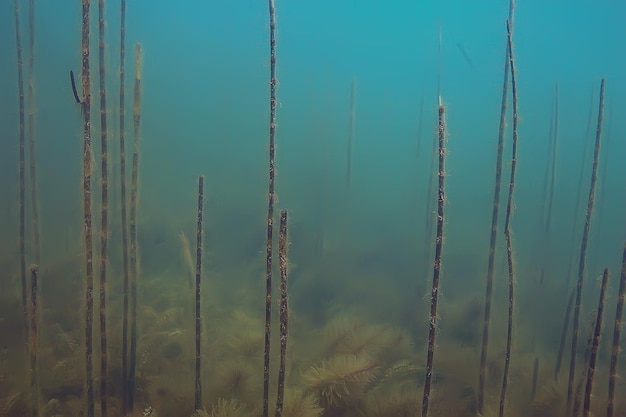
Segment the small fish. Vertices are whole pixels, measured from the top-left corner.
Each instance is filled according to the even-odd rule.
[[[77,104],[81,104],[81,101],[78,95],[75,82],[74,74],[72,70],[70,70],[70,78],[73,94]]]

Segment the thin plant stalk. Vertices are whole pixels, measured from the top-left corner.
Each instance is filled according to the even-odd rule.
[[[578,185],[576,191],[575,208],[572,226],[572,240],[575,240],[578,217],[578,214],[580,210],[581,202],[580,196],[583,182],[583,175],[587,159],[587,154],[591,137],[590,132],[593,116],[594,87],[592,85],[591,98],[589,104],[588,116],[587,121],[584,138],[584,146],[578,179]],[[572,258],[568,264],[568,268],[566,280],[566,287],[569,287],[570,283],[572,266],[575,254],[572,251]]]
[[[22,295],[22,302],[24,321],[23,327],[25,337],[28,338],[28,287],[26,269],[25,222],[25,199],[26,195],[25,178],[25,111],[23,69],[22,46],[20,24],[19,2],[14,0],[14,11],[16,42],[18,85],[19,107],[19,154],[18,158],[19,168],[19,234],[18,243],[19,247],[20,271]]]
[[[128,411],[128,344],[129,304],[129,269],[128,228],[126,185],[126,155],[125,132],[125,59],[126,49],[125,38],[126,0],[121,0],[120,15],[120,66],[119,71],[120,79],[119,102],[119,126],[120,190],[122,237],[123,301],[122,347],[122,413],[125,415]]]
[[[428,342],[426,372],[423,397],[422,402],[422,417],[426,417],[428,414],[431,386],[433,372],[434,354],[438,319],[437,316],[437,310],[439,287],[439,282],[441,270],[443,242],[444,211],[445,195],[444,181],[445,179],[445,140],[446,136],[445,121],[445,108],[442,102],[441,96],[438,96],[438,144],[439,148],[438,155],[438,184],[437,219],[437,234],[435,246],[435,255],[434,259],[430,309],[429,320],[429,337]]]
[[[40,264],[40,238],[37,183],[36,156],[36,138],[34,118],[34,60],[35,38],[35,0],[29,0],[29,43],[27,67],[27,91],[28,117],[27,121],[29,140],[29,167],[30,189],[32,220],[33,242],[33,256],[35,264]]]
[[[545,225],[545,230],[548,234],[550,230],[555,187],[556,177],[556,164],[557,166],[556,158],[558,146],[559,118],[559,94],[558,83],[555,83],[554,98],[554,108],[553,125],[551,141],[552,141],[551,149],[550,176],[549,174],[550,180],[547,215]]]
[[[276,31],[275,0],[268,0],[269,10],[270,66],[270,92],[269,147],[268,203],[266,249],[266,270],[265,279],[266,283],[265,304],[264,350],[263,417],[268,417],[269,409],[269,389],[270,353],[272,280],[273,226],[275,190],[275,143],[276,121],[276,88],[277,84],[276,71]]]
[[[596,133],[592,171],[585,221],[581,243],[577,285],[576,288],[576,298],[575,302],[571,352],[569,369],[566,410],[570,409],[576,363],[577,341],[578,341],[580,313],[581,308],[587,246],[593,211],[598,168],[604,105],[605,81],[603,78],[601,83],[598,115]]]
[[[626,289],[626,245],[624,245],[620,281],[618,292],[614,324],[609,373],[608,396],[607,417],[613,417],[614,413],[615,395],[615,389],[617,377],[618,360],[620,349],[620,339]]]
[[[93,384],[94,380],[92,359],[93,347],[93,249],[92,222],[92,171],[91,162],[92,156],[90,111],[91,111],[90,58],[90,0],[82,0],[82,84],[83,98],[81,102],[82,106],[83,124],[83,204],[86,274],[85,279],[85,364],[86,370],[85,374],[86,382],[86,417],[94,417],[94,391]]]
[[[430,247],[432,236],[432,231],[433,223],[432,218],[433,210],[431,200],[433,195],[434,181],[433,173],[435,170],[435,165],[437,158],[437,144],[438,136],[433,134],[433,141],[431,151],[431,161],[430,165],[428,187],[426,199],[425,233],[424,236],[424,276],[426,277],[429,272]],[[441,89],[443,68],[442,61],[442,34],[441,25],[439,22],[438,29],[438,55],[437,64],[438,68],[437,91],[438,97],[441,97]]]
[[[490,230],[490,241],[486,282],[485,300],[479,374],[479,383],[477,397],[478,405],[478,410],[482,412],[484,405],[484,389],[486,381],[486,369],[488,350],[492,300],[494,267],[497,236],[498,221],[500,205],[501,186],[502,178],[502,163],[506,122],[510,62],[509,57],[509,47],[507,41],[504,65],[504,72],[498,133],[496,164],[495,171],[494,194],[492,210],[492,218]],[[511,0],[510,7],[510,20],[514,4]]]
[[[204,177],[200,176],[198,180],[198,197],[197,210],[196,255],[195,278],[195,369],[195,393],[194,410],[202,410],[201,383],[201,332],[202,328],[201,321],[201,286],[202,264],[202,252],[203,248],[202,244],[203,204],[203,199]]]
[[[38,298],[38,265],[32,265],[30,269],[31,273],[31,291],[30,328],[29,346],[30,360],[31,386],[31,411],[33,417],[39,417],[39,396],[38,373],[38,321],[39,317]]]
[[[575,296],[575,291],[576,290],[572,289],[569,296],[568,301],[565,312],[561,333],[554,374],[554,381],[558,381],[559,374],[560,372],[567,334],[568,329],[574,300]]]
[[[537,387],[538,383],[539,367],[539,358],[535,357],[533,365],[532,383],[531,388],[531,400],[534,400],[536,395]]]
[[[583,417],[589,417],[590,413],[590,409],[591,395],[599,346],[602,324],[605,300],[608,282],[609,272],[605,267],[603,275],[600,293],[594,330],[588,368],[583,407]]]
[[[510,223],[512,211],[512,201],[514,192],[517,161],[518,133],[518,99],[516,81],[515,65],[510,21],[507,21],[508,56],[509,54],[512,95],[513,115],[513,131],[511,163],[509,189],[506,212],[504,231],[505,236],[508,268],[508,313],[506,347],[505,360],[501,390],[499,409],[499,417],[504,415],[505,400],[508,383],[511,358],[513,330],[514,299],[515,280],[511,230]]]
[[[287,269],[288,265],[287,250],[288,245],[287,238],[287,212],[281,209],[280,216],[279,241],[279,259],[280,275],[281,279],[280,284],[280,361],[278,378],[277,399],[276,412],[275,417],[281,417],[283,412],[286,369],[287,337],[288,339],[288,297],[287,286],[288,282]]]
[[[574,417],[578,417],[583,399],[583,384],[586,380],[587,373],[593,342],[593,338],[596,319],[596,311],[593,311],[591,315],[590,325],[588,331],[588,335],[587,342],[583,358],[583,367],[582,374],[576,386],[571,416]]]
[[[356,83],[353,78],[351,82],[350,101],[349,126],[349,131],[347,153],[347,161],[346,176],[348,188],[349,188],[351,184],[352,164],[352,151],[354,138],[355,126],[355,105]]]
[[[547,155],[545,167],[543,184],[542,191],[542,204],[541,208],[542,214],[541,220],[543,223],[541,224],[545,227],[545,219],[543,215],[544,213],[548,198],[549,190],[551,168],[551,164],[553,149],[553,143],[555,119],[556,112],[555,111],[555,101],[553,98],[552,102],[550,114],[549,127],[547,141]]]
[[[104,0],[98,0],[99,54],[99,82],[100,116],[101,170],[101,219],[100,242],[99,297],[100,309],[99,313],[100,327],[100,395],[101,417],[107,417],[107,336],[106,307],[106,274],[108,231],[108,166],[106,93],[105,44],[105,23]]]
[[[135,43],[135,76],[133,110],[133,131],[134,135],[133,146],[130,205],[129,232],[130,241],[129,256],[130,266],[129,270],[130,274],[129,291],[129,328],[130,332],[129,341],[128,400],[128,411],[132,412],[134,408],[135,380],[136,376],[137,336],[137,278],[138,274],[137,255],[137,213],[138,177],[139,151],[139,140],[141,108],[141,44]]]

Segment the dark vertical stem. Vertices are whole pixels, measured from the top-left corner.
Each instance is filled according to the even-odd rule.
[[[27,85],[28,121],[29,145],[29,166],[30,186],[33,238],[33,255],[35,263],[39,265],[40,259],[40,236],[39,223],[38,202],[37,181],[36,158],[36,139],[34,117],[34,69],[35,27],[35,0],[29,0],[29,50],[27,69],[27,77],[28,81]]]
[[[589,105],[588,116],[585,132],[584,139],[584,143],[583,156],[581,160],[581,164],[579,173],[575,209],[573,220],[572,229],[574,236],[577,223],[578,215],[580,208],[580,195],[582,188],[584,168],[585,168],[585,163],[587,159],[587,151],[589,148],[589,144],[591,136],[590,134],[591,124],[593,116],[593,108],[594,88],[592,85],[591,97]]]
[[[504,72],[498,133],[496,165],[495,170],[494,195],[492,210],[492,218],[490,230],[490,240],[486,286],[482,337],[479,376],[479,383],[477,396],[478,406],[478,410],[482,412],[484,405],[484,389],[486,381],[486,367],[488,350],[493,286],[493,281],[498,221],[500,202],[502,175],[502,163],[504,143],[504,137],[506,125],[506,118],[510,64],[509,57],[509,47],[507,41],[504,64]]]
[[[587,371],[593,343],[594,326],[596,321],[596,311],[593,311],[591,315],[590,326],[589,326],[587,342],[583,358],[583,369],[581,377],[577,383],[574,398],[572,410],[571,417],[578,417],[579,412],[581,407],[583,392],[583,384],[586,380]]]
[[[581,194],[585,164],[587,160],[587,153],[591,136],[590,131],[593,115],[593,108],[594,88],[592,85],[591,98],[589,108],[587,121],[584,138],[584,147],[581,162],[578,180],[578,185],[576,189],[575,211],[574,212],[572,227],[572,240],[575,240],[578,215],[580,210],[581,202],[580,194]],[[569,263],[566,281],[566,287],[569,287],[570,283],[572,264],[573,264],[574,252],[572,254],[572,258]]]
[[[538,380],[539,368],[539,358],[535,357],[533,367],[532,383],[531,394],[531,400],[534,400],[536,393]]]
[[[553,143],[555,119],[556,112],[555,111],[555,101],[553,98],[551,108],[549,124],[549,128],[547,140],[547,155],[544,174],[544,178],[542,192],[541,220],[544,227],[546,227],[544,215],[546,209],[545,209],[548,198],[551,168],[552,155],[553,151]]]
[[[101,203],[100,260],[99,295],[100,309],[99,313],[100,325],[100,389],[101,417],[107,417],[107,343],[106,302],[106,274],[108,231],[108,160],[107,137],[106,90],[105,49],[105,23],[104,0],[98,0],[99,51],[99,80],[101,147]]]
[[[624,302],[626,290],[626,246],[625,244],[623,251],[621,274],[617,300],[613,336],[609,373],[608,396],[607,417],[613,417],[614,413],[615,393],[615,388],[617,376],[617,368],[620,349],[620,338],[624,306]]]
[[[591,394],[593,385],[593,381],[597,359],[600,338],[602,325],[605,299],[607,286],[608,282],[609,272],[606,267],[604,270],[601,287],[593,336],[588,369],[583,408],[583,417],[589,417],[590,413],[590,408]]]
[[[598,218],[603,219],[604,218],[603,214],[606,203],[606,181],[608,176],[607,174],[609,166],[612,145],[613,107],[611,101],[608,106],[608,113],[605,138],[604,153],[603,151],[605,162],[602,167],[602,170],[600,176],[600,194],[598,203],[599,207]]]
[[[16,40],[17,62],[19,106],[19,243],[20,271],[22,291],[22,303],[24,319],[24,334],[26,338],[28,334],[28,288],[26,270],[25,225],[25,141],[24,90],[23,67],[20,20],[18,0],[14,0]]]
[[[92,224],[92,182],[91,177],[92,171],[91,162],[92,156],[90,111],[91,107],[90,60],[90,0],[82,0],[82,82],[83,98],[81,102],[82,106],[84,139],[83,162],[83,204],[86,272],[85,281],[85,315],[86,319],[85,332],[86,385],[87,417],[94,417],[93,365],[92,361],[93,339],[93,247]]]
[[[275,192],[275,142],[276,120],[276,87],[277,83],[276,72],[276,35],[275,0],[268,0],[269,8],[270,38],[270,93],[269,148],[269,164],[268,197],[267,231],[266,246],[266,276],[265,317],[264,360],[263,411],[263,417],[268,417],[269,403],[269,381],[271,317],[272,277],[273,219]]]
[[[432,229],[433,225],[432,216],[433,211],[432,206],[431,199],[434,194],[433,190],[434,186],[434,179],[433,175],[435,168],[435,163],[437,159],[437,142],[438,136],[434,134],[431,152],[431,161],[429,173],[429,180],[426,201],[426,209],[425,224],[426,224],[424,237],[425,241],[424,250],[424,275],[427,276],[430,256],[430,247],[432,236]],[[438,69],[437,90],[437,96],[441,99],[441,88],[443,67],[442,62],[442,35],[441,24],[439,21],[438,30],[438,54],[437,65]]]
[[[579,330],[579,323],[581,306],[585,267],[587,245],[593,210],[598,167],[604,105],[605,81],[603,78],[601,82],[595,145],[590,186],[583,234],[581,244],[577,284],[576,289],[576,301],[574,311],[574,316],[572,340],[567,395],[567,411],[570,408],[575,370],[577,343]]]
[[[555,83],[554,98],[554,110],[552,136],[551,138],[552,142],[551,150],[550,175],[550,182],[547,214],[545,226],[546,233],[550,231],[552,212],[553,205],[555,184],[556,180],[556,158],[558,147],[559,114],[559,96],[558,83]]]
[[[445,198],[444,179],[445,181],[445,110],[441,96],[439,96],[438,117],[438,159],[439,163],[438,172],[438,194],[437,217],[437,233],[435,249],[429,322],[429,336],[428,343],[426,372],[424,390],[422,405],[422,417],[426,417],[428,413],[430,395],[433,369],[435,342],[438,321],[437,314],[437,309],[443,242],[444,208]]]
[[[202,410],[201,385],[201,295],[202,254],[202,234],[203,212],[203,191],[204,177],[200,176],[198,180],[197,226],[196,255],[195,284],[195,373],[195,393],[194,410]]]
[[[129,308],[130,312],[129,323],[130,331],[128,385],[128,411],[132,413],[134,406],[137,344],[137,277],[138,273],[137,256],[137,217],[136,213],[137,207],[138,181],[139,145],[139,135],[141,108],[141,44],[135,43],[135,76],[133,110],[133,149],[131,183],[130,208],[129,231],[130,238],[129,259],[130,263]]]
[[[512,200],[514,191],[517,162],[518,132],[518,104],[515,67],[510,21],[507,22],[508,56],[509,54],[511,81],[513,113],[513,127],[512,150],[509,189],[506,212],[504,231],[505,236],[508,268],[508,313],[506,347],[505,360],[501,390],[499,409],[499,417],[504,415],[506,392],[508,384],[512,345],[514,304],[514,291],[515,287],[514,270],[511,230],[510,224],[512,209]]]
[[[287,269],[288,264],[287,251],[288,244],[287,237],[287,212],[281,209],[280,216],[279,241],[279,261],[281,281],[280,284],[280,363],[278,379],[276,417],[281,417],[283,412],[285,379],[286,360],[288,329],[288,297],[287,286],[288,282]]]
[[[557,355],[555,368],[554,375],[554,380],[557,381],[560,372],[567,333],[569,326],[570,318],[574,300],[575,296],[575,292],[572,288],[568,301],[565,312],[560,338],[559,347]]]
[[[30,269],[31,271],[31,300],[30,323],[30,332],[29,343],[31,383],[31,400],[32,402],[31,407],[32,417],[39,417],[39,397],[38,374],[38,367],[37,363],[38,359],[38,279],[38,265],[32,265]]]
[[[126,156],[125,133],[125,55],[126,51],[125,40],[125,30],[126,0],[121,0],[120,15],[120,67],[119,71],[120,77],[119,104],[119,140],[120,174],[121,210],[123,266],[123,307],[122,352],[122,412],[124,416],[128,411],[128,356],[129,290],[128,225],[126,187]]]
[[[356,84],[353,78],[351,83],[350,102],[349,127],[348,145],[347,150],[347,169],[346,174],[348,189],[351,184],[352,160],[352,150],[354,138],[355,124],[355,104]]]

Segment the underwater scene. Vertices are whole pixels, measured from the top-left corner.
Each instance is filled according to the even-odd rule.
[[[626,54],[626,4],[618,1],[355,1],[233,0],[229,1],[101,0],[2,0],[0,10],[0,416],[293,417],[482,417],[626,416],[624,297],[626,282]]]

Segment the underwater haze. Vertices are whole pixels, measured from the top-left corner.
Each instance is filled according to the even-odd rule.
[[[521,0],[510,10],[509,1],[276,1],[276,152],[269,411],[289,417],[414,416],[446,416],[546,416],[592,413],[626,417],[625,346],[619,303],[626,220],[626,4],[619,1]],[[266,264],[270,130],[270,1],[125,1],[125,179],[120,172],[120,0],[104,2],[104,61],[99,60],[98,1],[91,1],[90,38],[91,118],[85,121],[81,38],[83,23],[81,2],[65,0],[3,0],[0,7],[0,416],[257,416],[264,415]],[[288,278],[289,314],[284,407],[277,406],[280,345],[279,209],[288,212]],[[134,337],[126,331],[128,291],[123,210],[131,214],[130,195],[136,190],[137,328]],[[84,205],[84,122],[91,121],[91,224],[93,228],[93,295],[89,282]],[[493,266],[493,294],[489,294],[489,260],[503,85],[507,87],[501,182]],[[197,196],[199,175],[204,177],[201,308],[196,312]],[[101,110],[106,116],[108,151],[108,225],[102,226]],[[196,392],[196,317],[201,317],[201,402]],[[38,267],[38,314],[32,311],[31,268]],[[86,370],[87,335],[93,334],[93,375]],[[136,368],[130,389],[126,360],[136,353]],[[604,268],[609,272],[604,304],[599,303]],[[516,166],[512,199],[508,206],[511,166]],[[105,81],[106,109],[100,106],[100,81]],[[93,329],[89,329],[89,295],[94,300]],[[505,231],[510,232],[512,264],[508,261]],[[507,21],[510,17],[512,60],[508,55]],[[103,232],[108,236],[106,260],[101,254]],[[20,174],[21,137],[24,141],[24,174]],[[137,156],[137,183],[131,178],[135,151]],[[434,363],[427,363],[429,343],[434,349]],[[128,346],[126,338],[137,337],[136,350]],[[107,357],[106,374],[101,373],[102,353]],[[102,286],[101,264],[106,265],[106,284]],[[501,400],[503,379],[509,384]],[[106,310],[99,301],[105,290]],[[434,259],[441,242],[441,260]]]

